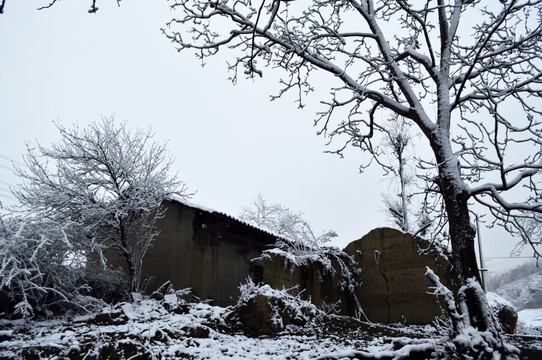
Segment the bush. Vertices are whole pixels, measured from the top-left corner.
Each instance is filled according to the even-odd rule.
[[[256,285],[249,279],[246,284],[240,286],[241,294],[233,312],[240,322],[244,325],[245,331],[251,335],[274,335],[284,330],[289,326],[303,326],[309,323],[322,321],[327,314],[309,301],[303,300],[300,296],[297,288],[278,290],[272,288],[268,285]]]
[[[67,310],[90,310],[101,302],[89,296],[91,291],[84,279],[84,262],[74,260],[80,252],[76,242],[68,240],[76,238],[67,235],[78,230],[67,225],[61,226],[49,220],[23,219],[14,217],[5,220],[1,218],[0,241],[0,290],[2,294],[0,304],[3,316],[29,318],[40,315],[63,312]]]

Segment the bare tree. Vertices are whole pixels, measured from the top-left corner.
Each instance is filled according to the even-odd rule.
[[[538,174],[542,164],[540,110],[541,80],[542,0],[437,0],[419,1],[327,0],[297,1],[263,0],[257,3],[250,0],[175,0],[171,7],[180,15],[169,23],[164,33],[181,50],[194,50],[202,60],[228,48],[233,54],[229,66],[234,82],[241,76],[261,76],[265,67],[277,68],[283,71],[282,88],[276,98],[289,91],[297,92],[300,106],[304,96],[318,86],[330,87],[330,97],[315,122],[321,134],[329,137],[336,153],[341,155],[350,144],[377,157],[374,144],[381,141],[381,120],[393,113],[417,127],[430,146],[421,160],[427,176],[443,203],[451,245],[456,308],[467,325],[483,330],[495,329],[483,296],[479,296],[479,275],[474,250],[475,228],[471,223],[469,208],[473,202],[483,205],[493,213],[497,222],[509,228],[527,212],[542,212]],[[317,69],[331,77],[325,85],[311,80]],[[526,194],[510,191],[524,187]]]
[[[384,195],[384,201],[387,212],[395,224],[403,231],[408,232],[412,230],[409,221],[409,212],[410,214],[409,204],[413,194],[410,194],[408,188],[413,180],[411,175],[408,170],[409,161],[407,158],[407,151],[410,144],[411,146],[412,138],[408,129],[408,125],[401,121],[393,121],[389,128],[384,128],[383,132],[385,136],[382,146],[384,152],[389,152],[392,158],[387,162],[383,162],[378,159],[376,159],[385,171],[386,175],[391,174],[398,179],[399,187],[399,192],[397,198],[393,195]]]
[[[448,238],[445,230],[447,223],[447,217],[442,204],[442,200],[432,181],[433,176],[425,174],[423,164],[416,169],[414,165],[416,160],[411,151],[414,147],[414,138],[411,133],[409,124],[402,120],[397,120],[395,115],[390,124],[380,128],[383,138],[379,145],[374,146],[374,150],[378,155],[373,158],[385,172],[385,175],[392,175],[397,180],[399,188],[398,193],[384,194],[383,197],[387,212],[392,221],[402,230],[416,236],[421,236],[435,243],[445,243]],[[362,164],[361,171],[367,166]],[[417,175],[416,170],[420,171]]]
[[[512,224],[507,227],[509,231],[521,239],[516,245],[511,254],[513,256],[519,256],[522,252],[525,246],[530,246],[533,251],[533,256],[536,260],[537,267],[539,264],[539,260],[542,255],[540,248],[542,244],[542,215],[539,213],[528,213],[521,217],[513,217],[511,220]]]
[[[295,255],[300,255],[313,252],[318,250],[324,245],[331,241],[337,234],[331,230],[323,232],[317,236],[312,227],[303,217],[303,213],[293,211],[289,208],[280,204],[276,203],[271,204],[259,194],[250,206],[243,208],[239,214],[240,219],[258,227],[265,229],[286,239],[285,241],[279,239],[277,245],[291,252]]]
[[[171,195],[189,196],[186,186],[168,173],[172,162],[168,155],[164,144],[152,142],[152,131],[130,130],[124,122],[117,125],[113,118],[104,117],[102,121],[92,123],[85,129],[74,128],[70,129],[57,125],[61,135],[61,141],[47,148],[38,144],[36,149],[29,147],[25,159],[26,167],[16,167],[16,172],[24,181],[14,192],[26,214],[41,219],[49,219],[57,223],[76,223],[81,227],[77,240],[82,242],[86,251],[95,251],[105,264],[104,250],[113,250],[126,262],[132,291],[140,291],[142,259],[157,235],[155,223],[163,214],[162,201]]]
[[[58,0],[49,0],[47,1],[43,1],[44,5],[39,7],[38,10],[42,10],[50,8],[58,2]],[[90,7],[88,11],[88,13],[94,14],[100,9],[96,6],[97,0],[88,0],[90,3]],[[5,0],[0,1],[0,14],[2,14],[5,3]],[[116,5],[120,6],[121,0],[113,0],[118,4]]]

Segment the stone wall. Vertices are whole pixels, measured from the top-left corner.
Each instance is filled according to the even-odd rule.
[[[308,256],[304,259],[299,259],[298,264],[294,263],[288,256],[284,256],[279,252],[267,252],[260,262],[263,268],[263,282],[276,289],[287,289],[298,286],[302,298],[309,299],[317,306],[336,305],[338,310],[343,314],[355,315],[355,302],[348,292],[348,281],[341,277],[341,272],[345,270],[344,267],[351,267],[345,271],[353,271],[357,272],[358,268],[353,269],[347,257],[336,252],[327,254],[325,259]],[[359,278],[352,273],[351,282],[359,282]]]
[[[158,223],[159,235],[143,260],[143,280],[150,279],[146,291],[150,293],[169,280],[175,289],[191,288],[194,294],[203,299],[212,299],[215,305],[224,306],[235,304],[239,296],[239,285],[250,277],[257,283],[261,281],[277,289],[291,288],[297,285],[303,296],[319,306],[337,304],[337,308],[343,315],[358,316],[360,304],[368,320],[378,322],[403,322],[415,324],[428,324],[442,312],[434,296],[427,293],[432,285],[425,275],[427,265],[447,284],[450,267],[445,259],[431,251],[421,252],[430,245],[394,229],[384,228],[373,230],[362,238],[349,244],[342,253],[337,250],[329,252],[318,260],[310,256],[299,263],[277,252],[267,251],[262,258],[262,253],[275,243],[276,237],[224,214],[179,201],[167,201],[165,215]],[[125,265],[121,259],[112,255],[108,259],[112,268]]]
[[[388,323],[403,322],[410,324],[428,324],[442,314],[440,307],[435,296],[428,294],[432,285],[425,275],[427,265],[441,278],[443,284],[449,284],[448,275],[450,266],[446,259],[429,250],[421,251],[429,248],[429,243],[390,228],[380,228],[370,232],[362,238],[349,244],[344,250],[345,255],[349,255],[354,259],[359,275],[353,276],[348,285],[353,286],[353,294],[342,283],[341,273],[345,262],[340,266],[337,257],[331,257],[331,263],[336,271],[332,272],[325,269],[320,262],[301,261],[302,265],[296,266],[284,256],[274,254],[263,259],[263,281],[276,289],[291,288],[297,284],[303,292],[303,296],[319,306],[323,303],[332,304],[339,302],[338,309],[343,315],[360,316],[363,320],[363,314],[359,314],[359,304],[367,319],[374,322]],[[356,271],[350,266],[349,273],[353,275]]]
[[[413,324],[426,324],[432,322],[436,316],[441,315],[441,310],[434,295],[427,294],[432,284],[425,275],[426,267],[430,268],[440,277],[443,284],[450,285],[450,265],[445,258],[432,251],[421,251],[429,248],[429,243],[394,229],[386,228],[380,228],[371,231],[359,240],[352,242],[345,248],[345,252],[352,255],[362,270],[361,277],[363,285],[356,289],[356,293],[366,315],[371,321],[387,323],[402,322]]]
[[[165,217],[159,220],[157,226],[160,232],[143,260],[143,280],[149,279],[146,292],[150,293],[169,280],[175,289],[192,288],[192,292],[201,299],[212,299],[215,305],[224,306],[235,304],[239,296],[239,285],[246,281],[248,277],[258,277],[258,272],[251,260],[261,255],[262,251],[275,242],[275,237],[263,231],[250,226],[224,214],[175,201],[168,201],[163,203],[166,208]],[[123,265],[119,257],[109,263]]]

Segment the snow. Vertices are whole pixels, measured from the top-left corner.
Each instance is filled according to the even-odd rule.
[[[542,335],[542,309],[525,309],[518,312],[518,321],[521,330],[526,333]]]
[[[128,358],[131,350],[147,358],[162,359],[182,358],[201,359],[331,359],[349,358],[362,353],[379,353],[393,356],[435,347],[434,331],[425,338],[413,340],[406,337],[397,342],[387,336],[370,334],[360,329],[341,334],[315,329],[299,329],[287,328],[275,337],[249,337],[238,331],[222,331],[220,327],[226,327],[226,319],[232,311],[231,307],[223,308],[204,303],[188,303],[175,294],[166,294],[161,301],[143,298],[136,302],[120,304],[104,309],[100,315],[31,322],[0,320],[0,358],[12,358],[34,351],[43,351],[41,358],[66,358],[71,351],[90,358],[98,357],[106,349],[112,349]],[[264,286],[259,293],[275,296],[280,296],[277,290]],[[204,330],[199,333],[192,329]]]
[[[134,301],[107,307],[98,314],[68,318],[39,321],[21,320],[0,320],[0,358],[25,358],[38,352],[36,358],[46,358],[51,359],[66,358],[73,352],[81,358],[100,358],[107,351],[115,351],[122,359],[137,355],[141,358],[160,359],[188,358],[195,359],[298,359],[404,358],[408,356],[415,358],[433,358],[430,352],[443,350],[448,342],[447,333],[432,326],[406,326],[398,324],[389,326],[361,323],[353,328],[342,327],[338,330],[318,321],[302,326],[288,325],[275,336],[250,337],[245,335],[239,327],[232,326],[229,319],[236,307],[219,307],[203,302],[189,303],[184,300],[185,291],[171,291],[160,300],[134,296]],[[321,311],[282,291],[266,286],[246,285],[245,294],[239,301],[243,303],[249,295],[259,294],[271,297],[278,297],[289,304],[285,307],[310,307],[319,316]],[[483,334],[473,329],[462,333],[455,341],[467,344],[484,343]],[[534,327],[542,325],[542,309],[520,313],[520,319]],[[337,326],[344,326],[348,319],[333,315]]]
[[[515,306],[509,301],[496,293],[492,292],[488,292],[487,291],[486,296],[488,303],[491,308],[495,308],[499,306],[499,304],[502,305],[508,306],[514,309],[515,309]]]

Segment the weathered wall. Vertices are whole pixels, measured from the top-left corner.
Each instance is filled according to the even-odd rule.
[[[441,312],[434,296],[427,293],[432,285],[425,275],[427,265],[440,277],[444,284],[449,284],[448,275],[450,267],[446,260],[430,251],[421,255],[420,250],[430,245],[394,229],[384,228],[373,230],[362,238],[349,244],[343,251],[354,259],[357,265],[349,264],[350,272],[361,269],[361,275],[349,277],[348,284],[363,284],[354,288],[355,298],[341,276],[345,263],[339,266],[340,256],[328,254],[335,272],[330,272],[318,262],[305,262],[303,266],[293,266],[282,257],[273,256],[254,262],[276,239],[270,234],[250,226],[223,214],[174,201],[163,203],[166,208],[165,217],[158,222],[159,235],[145,257],[143,263],[143,278],[152,278],[146,291],[151,292],[169,280],[175,289],[191,287],[195,295],[203,299],[212,299],[216,305],[225,306],[234,304],[239,296],[239,285],[251,276],[255,282],[262,281],[277,289],[288,288],[298,285],[304,297],[310,298],[315,305],[339,303],[339,310],[346,315],[355,316],[358,300],[368,320],[379,322],[402,322],[423,324],[432,322]],[[121,260],[110,258],[113,268],[123,264]]]
[[[411,324],[424,324],[432,322],[435,316],[441,315],[441,310],[434,295],[427,294],[432,284],[425,275],[426,267],[431,268],[441,279],[444,284],[449,284],[449,276],[450,266],[446,259],[430,251],[421,253],[420,250],[429,248],[429,243],[394,229],[386,228],[380,228],[371,231],[359,240],[352,242],[345,248],[345,252],[352,255],[362,270],[361,277],[363,285],[356,289],[356,293],[366,315],[371,321],[380,322],[405,322]]]
[[[275,254],[269,254],[262,260],[263,272],[263,282],[276,289],[291,288],[298,285],[302,297],[306,299],[310,299],[313,304],[320,306],[324,303],[328,305],[339,303],[338,308],[342,314],[349,314],[349,308],[354,308],[353,300],[349,295],[347,289],[342,290],[339,284],[341,271],[341,267],[336,258],[331,258],[331,263],[335,271],[331,272],[324,267],[321,263],[315,262],[307,262],[301,266],[296,266],[286,260],[285,258]]]
[[[359,240],[352,242],[343,251],[354,258],[357,268],[361,270],[360,274],[351,279],[362,285],[355,287],[354,292],[365,314],[370,321],[386,323],[401,322],[412,324],[424,324],[431,323],[435,317],[441,315],[441,310],[434,295],[427,294],[432,285],[425,275],[427,265],[440,277],[444,284],[449,284],[448,275],[450,265],[444,258],[429,250],[424,255],[419,251],[430,246],[424,241],[390,228],[380,228],[372,231]],[[341,290],[339,285],[341,268],[335,259],[332,263],[335,270],[335,275],[324,270],[319,263],[306,263],[302,266],[294,266],[279,256],[275,255],[263,261],[263,281],[276,289],[293,287],[298,284],[305,298],[310,298],[314,304],[319,305],[323,303],[334,304],[340,301],[339,308],[342,314],[356,317],[358,308],[356,300],[346,289]]]
[[[146,291],[152,292],[167,281],[171,281],[174,288],[179,289],[191,287],[194,294],[203,299],[212,299],[216,305],[225,306],[234,304],[240,295],[238,286],[254,273],[251,259],[260,256],[266,245],[274,242],[274,238],[270,235],[241,223],[220,213],[211,212],[172,201],[163,203],[166,208],[165,217],[159,220],[157,227],[160,232],[145,256],[143,263],[143,280],[150,277],[150,281]]]

